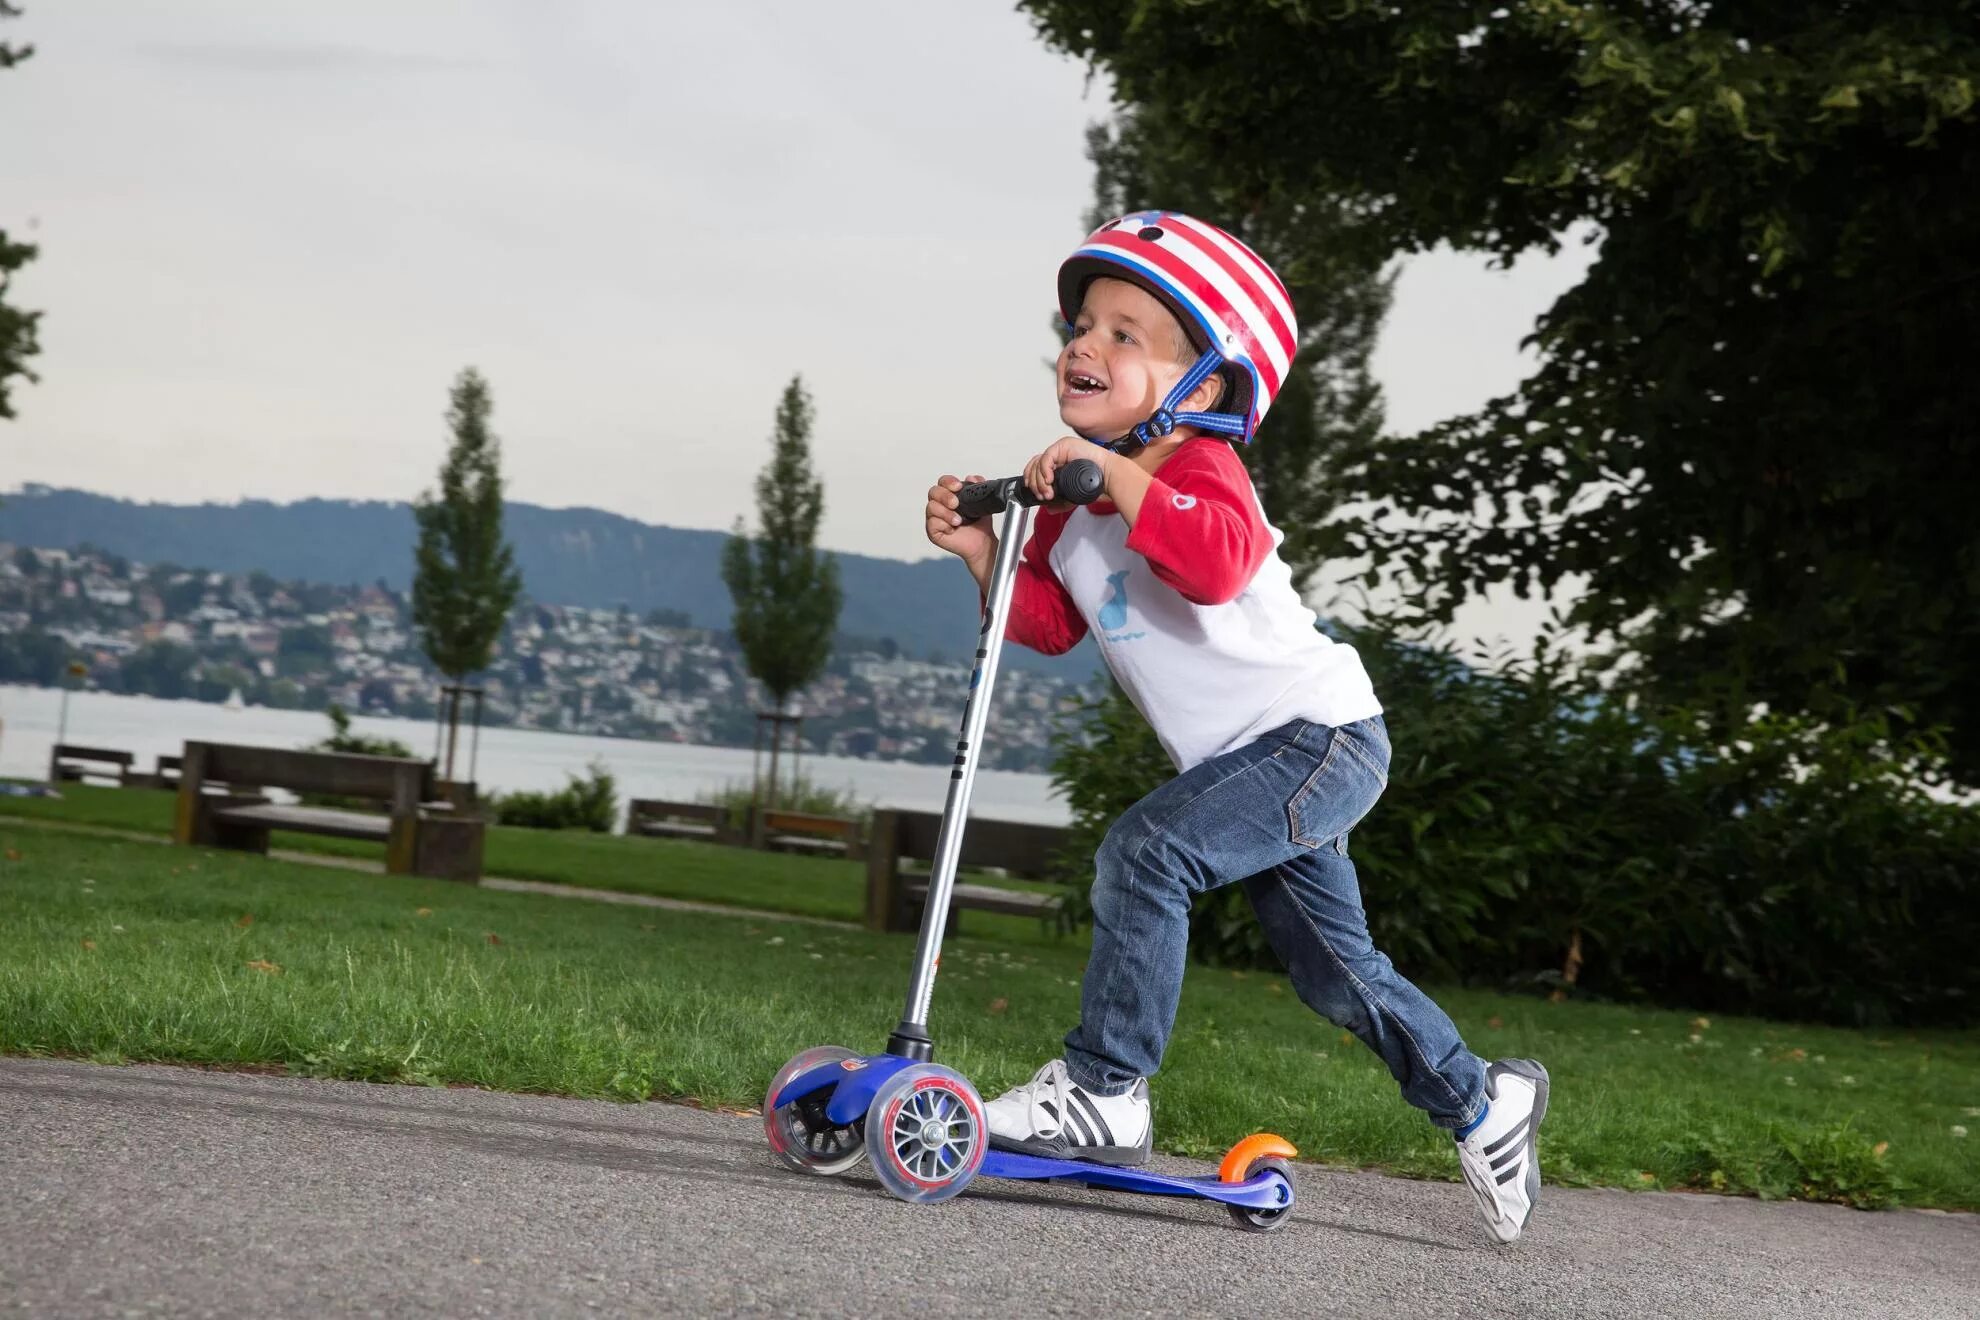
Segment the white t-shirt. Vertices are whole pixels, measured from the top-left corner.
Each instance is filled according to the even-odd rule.
[[[1285,537],[1266,520],[1243,463],[1225,441],[1201,438],[1188,441],[1164,463],[1150,485],[1133,529],[1109,502],[1038,516],[1020,568],[1006,637],[1051,655],[1067,651],[1090,630],[1108,666],[1182,772],[1297,718],[1335,727],[1379,715],[1382,709],[1356,651],[1321,634],[1276,550]]]

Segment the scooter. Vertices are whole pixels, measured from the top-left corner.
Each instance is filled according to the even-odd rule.
[[[1288,1222],[1295,1200],[1291,1144],[1271,1133],[1252,1134],[1230,1149],[1214,1177],[1179,1177],[1138,1169],[990,1149],[982,1100],[968,1078],[934,1061],[927,1020],[966,819],[1022,547],[1037,498],[1018,476],[966,485],[959,494],[959,513],[966,519],[1003,515],[967,700],[936,847],[904,1014],[881,1054],[860,1054],[837,1045],[808,1048],[789,1060],[770,1081],[761,1111],[771,1149],[792,1169],[819,1175],[843,1174],[868,1158],[885,1190],[909,1203],[937,1203],[955,1196],[978,1176],[1033,1181],[1057,1181],[1145,1194],[1200,1198],[1223,1203],[1238,1226],[1250,1231],[1273,1231]],[[1102,483],[1098,465],[1078,459],[1056,473],[1054,495],[1058,501],[1086,505],[1100,496]]]

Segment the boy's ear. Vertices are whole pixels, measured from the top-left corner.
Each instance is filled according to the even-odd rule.
[[[1216,371],[1204,380],[1182,403],[1176,411],[1204,412],[1213,411],[1224,395],[1226,384],[1222,371]]]

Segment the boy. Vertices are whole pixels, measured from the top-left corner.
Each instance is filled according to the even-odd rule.
[[[1390,751],[1380,706],[1355,651],[1326,638],[1298,596],[1231,437],[1249,442],[1287,373],[1297,341],[1285,288],[1256,254],[1217,227],[1171,211],[1125,215],[1094,232],[1060,268],[1057,291],[1073,335],[1056,363],[1061,420],[1074,432],[1028,462],[1026,484],[1048,497],[1055,469],[1077,457],[1098,461],[1106,483],[1099,503],[1040,510],[1015,584],[1008,638],[1048,654],[1063,653],[1091,630],[1112,673],[1161,739],[1179,774],[1119,817],[1095,857],[1093,950],[1083,979],[1080,1023],[1065,1037],[1065,1055],[985,1107],[995,1147],[1114,1164],[1141,1164],[1153,1148],[1147,1078],[1159,1067],[1178,1005],[1193,895],[1240,881],[1303,1002],[1377,1051],[1410,1102],[1455,1136],[1464,1175],[1495,1238],[1511,1243],[1527,1223],[1540,1187],[1534,1141],[1548,1101],[1546,1070],[1526,1059],[1487,1064],[1466,1049],[1451,1019],[1372,946],[1348,847],[1349,833],[1385,788]],[[997,543],[987,524],[960,520],[955,476],[929,490],[926,532],[986,586]]]

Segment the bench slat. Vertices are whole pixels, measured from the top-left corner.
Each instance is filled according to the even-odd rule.
[[[247,825],[380,842],[388,841],[391,821],[386,817],[336,809],[273,804],[219,808],[212,813],[213,819],[226,824]]]
[[[116,764],[127,767],[135,763],[135,756],[132,752],[75,745],[58,745],[52,749],[52,756],[61,760],[73,760]]]
[[[1055,910],[1060,904],[1059,896],[958,882],[953,888],[951,902],[953,907],[1023,916],[1036,916]],[[929,889],[928,880],[908,880],[903,891],[911,898],[925,905]]]

